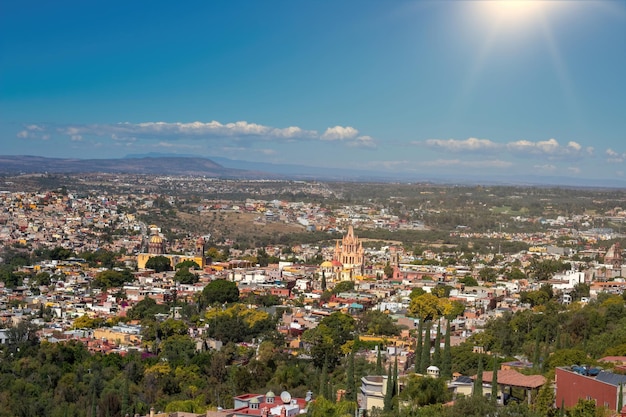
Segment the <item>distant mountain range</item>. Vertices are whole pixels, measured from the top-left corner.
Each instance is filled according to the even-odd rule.
[[[35,156],[0,156],[0,173],[5,174],[32,173],[93,173],[97,172],[110,173],[144,174],[161,175],[194,175],[233,178],[243,178],[265,176],[265,174],[238,169],[227,168],[209,159],[194,157],[176,157],[170,156],[111,159],[82,159],[50,158]]]
[[[91,159],[51,158],[35,156],[0,156],[0,174],[10,175],[36,173],[116,173],[162,175],[186,175],[238,179],[286,179],[336,181],[389,182],[425,182],[441,184],[476,185],[557,186],[579,188],[626,188],[626,181],[618,179],[584,179],[568,177],[530,176],[501,176],[497,178],[456,174],[434,177],[420,177],[402,172],[379,172],[362,170],[331,168],[234,160],[221,157],[199,157],[191,155],[178,155],[149,153],[131,155],[117,159]]]

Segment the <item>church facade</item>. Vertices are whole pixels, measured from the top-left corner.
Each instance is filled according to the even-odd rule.
[[[145,269],[146,264],[150,258],[158,256],[163,256],[169,259],[173,270],[178,263],[188,260],[194,261],[202,268],[206,267],[205,248],[206,244],[204,238],[201,237],[196,241],[194,253],[189,255],[173,254],[167,254],[167,243],[164,237],[160,235],[156,226],[151,226],[151,235],[147,245],[147,252],[142,252],[137,255],[137,265],[138,269]]]
[[[324,274],[327,280],[342,281],[354,280],[364,274],[365,258],[363,246],[361,241],[354,233],[353,227],[349,226],[348,232],[341,240],[337,240],[336,245],[334,249],[332,261],[327,261],[321,264],[321,274]]]

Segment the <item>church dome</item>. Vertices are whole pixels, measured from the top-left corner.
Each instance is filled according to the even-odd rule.
[[[270,390],[270,391],[266,393],[265,397],[268,398],[275,398],[275,396],[274,392]]]
[[[323,268],[329,268],[333,266],[332,262],[328,261],[323,261],[325,262],[322,262],[320,266]]]
[[[150,243],[153,244],[160,244],[164,241],[163,240],[160,236],[156,235],[153,235],[150,239]]]

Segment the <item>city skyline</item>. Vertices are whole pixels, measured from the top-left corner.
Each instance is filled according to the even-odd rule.
[[[159,153],[221,157],[262,162],[401,173],[410,176],[465,175],[490,177],[524,175],[594,179],[625,178],[626,167],[626,1],[493,1],[345,2],[188,2],[180,5],[167,2],[109,2],[101,7],[83,2],[23,2],[4,5],[0,18],[0,132],[4,155],[32,155],[80,158],[116,158],[132,154]]]

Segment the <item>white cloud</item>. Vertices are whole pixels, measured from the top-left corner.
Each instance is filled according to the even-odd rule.
[[[356,128],[349,126],[336,126],[327,128],[322,135],[315,130],[307,130],[297,126],[291,126],[280,128],[243,121],[228,123],[222,123],[214,120],[209,122],[196,121],[187,123],[158,121],[137,123],[125,122],[109,124],[73,125],[56,126],[50,125],[29,125],[16,134],[18,138],[35,138],[42,139],[46,135],[52,134],[65,136],[74,141],[81,141],[86,138],[109,138],[117,142],[134,142],[140,140],[172,141],[177,140],[205,140],[220,141],[226,139],[233,141],[276,141],[285,142],[303,140],[341,141],[347,146],[353,147],[372,148],[376,146],[374,139],[370,136],[360,135]]]
[[[546,164],[544,165],[535,165],[532,167],[536,170],[543,171],[549,171],[551,172],[556,171],[557,167],[555,165],[551,164]]]
[[[112,124],[78,125],[72,125],[56,128],[57,132],[69,136],[97,136],[104,137],[108,136],[115,140],[158,139],[191,139],[234,137],[240,138],[249,137],[258,137],[271,139],[309,138],[317,136],[317,132],[304,130],[298,127],[277,128],[241,121],[224,124],[214,121],[204,123],[196,121],[188,123],[150,122],[136,123],[124,122]]]
[[[417,141],[411,143],[415,145],[424,145],[430,148],[444,152],[491,154],[495,152],[507,151],[511,154],[517,156],[530,156],[541,157],[549,159],[570,158],[579,158],[593,155],[593,147],[584,147],[580,144],[574,141],[570,141],[565,145],[561,145],[557,140],[553,138],[543,141],[539,141],[519,140],[501,144],[488,139],[469,138],[464,140],[452,139],[429,139],[423,142]]]
[[[453,159],[438,159],[440,160],[427,161],[420,164],[424,166],[439,167],[447,167],[454,166],[458,167],[475,168],[493,168],[502,169],[511,167],[513,164],[512,162],[494,159],[495,160],[477,160],[469,161],[471,160]]]
[[[612,163],[623,163],[626,158],[626,153],[621,154],[615,151],[610,148],[608,148],[605,152],[605,153],[607,157],[607,162]]]
[[[593,152],[593,148],[588,147],[583,150],[582,146],[578,142],[571,141],[565,146],[559,144],[557,140],[553,138],[546,141],[540,141],[534,142],[526,140],[522,140],[511,142],[506,145],[509,151],[517,155],[524,155],[545,156],[551,158],[578,157],[586,155],[591,155]]]
[[[358,136],[359,131],[353,127],[347,126],[346,127],[340,126],[328,127],[321,137],[322,140],[327,140],[331,141],[336,140],[340,140],[352,139]]]
[[[464,140],[448,139],[447,140],[441,139],[429,139],[424,142],[425,146],[452,152],[465,152],[469,151],[473,152],[488,151],[494,151],[500,148],[500,145],[488,139],[469,138]],[[418,142],[414,142],[414,144],[418,144]]]
[[[359,136],[357,137],[353,140],[347,142],[347,145],[353,147],[371,148],[375,148],[376,144],[373,138],[369,136],[363,135],[365,136]]]
[[[579,174],[581,171],[579,167],[568,167],[567,170],[574,174]]]
[[[45,131],[45,127],[38,125],[33,124],[25,126],[24,130],[19,131],[16,136],[17,138],[24,139],[36,139],[47,140],[51,137],[48,133],[44,133]]]

